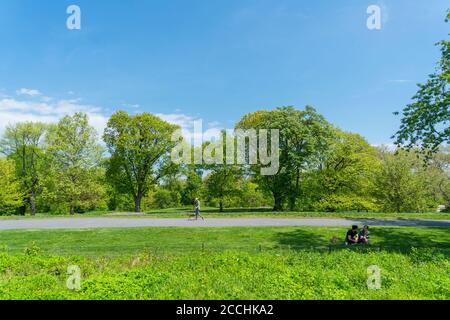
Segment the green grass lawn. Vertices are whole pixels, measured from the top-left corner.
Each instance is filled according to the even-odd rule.
[[[340,249],[347,229],[338,227],[233,227],[229,228],[142,228],[120,229],[64,230],[8,231],[0,231],[0,246],[5,246],[10,254],[19,254],[34,241],[46,254],[63,255],[98,256],[115,256],[134,255],[146,250],[163,254],[178,254],[206,250],[213,251],[236,250],[250,252],[269,250],[278,250],[322,249]],[[371,240],[376,248],[381,247],[387,250],[408,250],[412,247],[445,249],[450,247],[450,228],[434,227],[371,227]],[[341,241],[336,245],[331,245],[331,239],[334,235]]]
[[[445,212],[404,213],[388,213],[366,212],[291,212],[287,211],[279,212],[274,212],[270,209],[266,208],[252,208],[250,209],[236,208],[225,209],[222,213],[216,208],[206,207],[202,210],[202,214],[209,218],[241,218],[264,217],[289,218],[309,218],[313,217],[322,218],[365,218],[372,219],[376,218],[381,219],[423,219],[450,220],[450,212]],[[167,209],[151,210],[138,215],[133,213],[105,211],[98,211],[88,212],[84,214],[76,214],[75,217],[122,217],[126,216],[131,218],[135,217],[162,218],[185,218],[192,213],[192,208],[185,207],[183,208],[171,208]],[[34,217],[28,216],[0,216],[0,220],[5,219],[38,219],[51,218],[70,217],[67,215],[55,215],[47,213],[48,214],[38,214]]]
[[[450,228],[424,227],[372,227],[371,236],[374,246],[345,247],[340,244],[332,246],[330,240],[334,235],[343,240],[346,228],[304,227],[247,228],[159,228],[29,231],[0,231],[0,299],[450,299]],[[82,274],[81,291],[71,291],[66,288],[67,268],[71,265],[79,266]],[[371,265],[376,265],[381,269],[382,285],[381,290],[368,290],[367,285],[367,268]]]
[[[261,217],[270,217],[289,218],[296,217],[300,218],[304,217],[333,218],[370,218],[393,219],[441,219],[443,220],[450,219],[450,213],[438,212],[410,213],[386,213],[364,212],[289,212],[291,211],[275,212],[270,209],[258,208],[260,209],[247,209],[237,208],[225,209],[224,212],[219,212],[218,208],[204,208],[202,213],[209,218],[216,218]],[[176,209],[153,210],[145,213],[145,216],[163,218],[171,218],[184,217],[192,212],[192,208],[178,208]]]

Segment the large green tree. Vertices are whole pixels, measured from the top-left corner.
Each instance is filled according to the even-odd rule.
[[[94,128],[89,125],[88,116],[83,113],[77,113],[72,116],[65,116],[50,130],[47,141],[47,151],[48,167],[46,172],[45,183],[47,192],[45,196],[48,200],[69,208],[70,214],[74,214],[77,209],[89,208],[101,200],[104,191],[100,181],[101,172],[99,172],[99,165],[102,159],[103,148],[98,144],[97,134]]]
[[[21,189],[25,195],[25,202],[29,205],[32,216],[36,214],[36,198],[39,181],[42,174],[43,158],[43,147],[45,135],[47,131],[48,126],[42,123],[26,122],[8,126],[5,131],[3,138],[0,143],[0,150],[10,159],[14,160],[16,164],[16,169],[22,185]],[[26,207],[25,205],[21,207],[20,212],[25,215]]]
[[[234,136],[223,130],[218,137],[217,141],[208,141],[203,144],[203,153],[205,157],[204,169],[209,173],[205,180],[205,185],[207,194],[210,199],[218,200],[220,212],[224,212],[224,207],[225,199],[237,196],[240,190],[239,181],[243,173],[242,167],[236,164],[235,160],[235,155],[228,155],[232,159],[227,159],[227,143],[235,143]]]
[[[212,199],[217,199],[219,203],[220,212],[224,212],[224,202],[227,197],[232,197],[237,195],[240,191],[239,181],[240,173],[240,169],[235,166],[229,166],[217,165],[217,167],[207,176],[205,181],[206,189],[208,196]]]
[[[255,175],[255,179],[260,185],[262,189],[272,193],[274,200],[274,210],[279,211],[283,209],[283,204],[287,199],[289,204],[289,209],[293,210],[296,206],[296,201],[299,196],[302,172],[318,166],[322,154],[328,147],[328,140],[332,133],[332,126],[312,107],[308,106],[303,110],[298,110],[293,107],[283,107],[272,110],[262,110],[244,115],[240,121],[236,126],[237,129],[254,129],[258,130],[265,129],[278,129],[280,138],[279,145],[279,171],[276,175],[264,176],[259,174],[261,165],[253,165],[252,170]]]
[[[306,174],[308,182],[305,185],[302,193],[305,197],[304,201],[308,204],[312,204],[313,208],[322,211],[355,210],[371,210],[375,209],[375,203],[373,195],[373,184],[376,173],[380,168],[380,162],[377,157],[377,150],[368,143],[363,137],[358,134],[343,131],[339,129],[335,129],[335,133],[329,141],[329,148],[327,152],[323,153],[322,159],[318,170]]]
[[[401,125],[399,130],[395,135],[397,145],[405,148],[410,149],[420,146],[425,154],[429,157],[438,150],[441,145],[450,143],[450,40],[443,40],[438,43],[441,53],[441,58],[435,72],[429,76],[429,78],[425,84],[419,84],[419,90],[413,98],[414,102],[406,107],[402,113]],[[450,20],[450,10],[449,10],[446,21]]]
[[[156,116],[149,113],[143,113],[132,116],[123,111],[118,111],[112,115],[107,124],[103,137],[111,156],[108,166],[108,177],[110,182],[120,191],[129,193],[133,196],[136,212],[141,212],[141,203],[142,199],[155,184],[162,178],[174,170],[178,170],[178,166],[171,161],[170,152],[179,141],[172,141],[172,134],[180,127],[168,123]]]
[[[204,171],[200,165],[186,165],[183,169],[185,179],[182,190],[182,203],[185,205],[193,205],[195,198],[201,198],[204,193],[203,175]]]
[[[382,165],[375,179],[376,193],[381,209],[388,212],[421,212],[430,210],[437,205],[435,200],[433,187],[431,184],[429,168],[423,166],[423,159],[417,157],[418,153],[402,151],[395,152],[384,148],[380,150],[380,157]]]
[[[15,163],[11,160],[0,158],[0,214],[9,214],[14,213],[15,210],[22,206],[23,195],[20,189],[20,182],[17,178],[15,172]]]
[[[435,195],[436,199],[441,205],[445,205],[445,209],[450,212],[450,146],[448,146],[440,149],[436,154],[435,153],[428,163],[428,173],[427,175],[430,181],[430,185],[433,189],[433,194]]]

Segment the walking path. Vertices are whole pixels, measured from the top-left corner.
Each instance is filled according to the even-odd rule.
[[[37,229],[81,229],[104,228],[126,228],[149,227],[270,227],[293,226],[347,227],[356,224],[361,226],[367,224],[371,226],[406,226],[415,227],[419,226],[434,227],[450,227],[450,220],[397,220],[363,219],[301,218],[218,218],[194,221],[186,219],[130,218],[53,218],[51,219],[9,220],[0,220],[0,230]]]

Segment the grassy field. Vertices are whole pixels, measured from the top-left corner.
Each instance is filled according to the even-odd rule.
[[[173,228],[114,229],[35,231],[0,231],[0,299],[450,299],[450,228],[413,227],[373,227],[371,233],[374,246],[346,247],[341,244],[332,245],[330,240],[333,235],[343,239],[346,228],[307,227],[269,227],[265,228],[213,228],[209,229]],[[81,271],[81,288],[78,292],[66,288],[67,268],[71,265],[78,265]],[[381,290],[368,290],[367,285],[367,267],[375,264],[381,269],[382,285]]]
[[[313,248],[317,250],[341,250],[347,228],[337,227],[233,227],[231,228],[143,228],[121,229],[63,230],[9,231],[0,231],[0,245],[11,254],[18,254],[22,252],[34,241],[43,253],[55,255],[102,256],[117,256],[134,255],[144,251],[158,252],[162,254],[180,254],[203,250],[210,251],[238,250],[248,252],[253,252],[269,250],[300,250]],[[372,227],[371,232],[371,240],[374,246],[393,251],[402,251],[409,250],[413,247],[450,249],[450,228],[432,227]],[[330,239],[335,236],[340,240],[338,244],[332,245]]]
[[[201,213],[210,218],[218,218],[222,217],[227,218],[240,217],[244,217],[248,218],[253,217],[270,217],[289,218],[296,217],[300,218],[304,217],[333,218],[370,218],[393,219],[450,219],[450,213],[438,212],[410,213],[385,213],[363,212],[293,212],[287,211],[279,212],[275,212],[270,209],[244,209],[240,208],[232,209],[226,209],[222,212],[215,208],[205,208]],[[177,209],[154,210],[145,213],[146,216],[165,218],[171,218],[184,217],[187,215],[192,213],[192,209],[188,208],[179,208]]]
[[[433,254],[427,251],[414,251],[408,255],[389,252],[367,252],[363,254],[348,250],[323,254],[316,252],[303,251],[287,253],[278,253],[266,252],[254,254],[244,252],[196,253],[192,255],[170,256],[156,256],[149,254],[142,254],[134,258],[96,259],[42,256],[31,253],[24,256],[13,256],[0,253],[0,298],[5,299],[268,299],[450,299],[449,261],[443,255]],[[66,273],[69,265],[77,265],[81,270],[81,287],[79,291],[68,290],[65,285],[68,277]],[[381,290],[370,290],[367,286],[368,273],[367,268],[372,265],[378,266],[381,271]]]
[[[323,218],[340,218],[395,219],[420,219],[450,220],[450,212],[402,213],[387,213],[365,212],[292,212],[288,211],[278,212],[274,212],[270,209],[264,208],[257,208],[249,209],[235,208],[227,209],[223,212],[219,212],[218,208],[204,208],[201,213],[208,218],[242,218],[265,217],[290,218],[308,218],[312,217]],[[101,211],[88,212],[84,214],[76,214],[75,217],[121,217],[125,216],[130,217],[167,218],[185,218],[192,213],[192,208],[184,207],[186,208],[171,208],[167,209],[153,210],[139,214],[123,212]],[[38,214],[34,217],[28,216],[0,216],[0,220],[13,219],[36,219],[51,218],[68,217],[68,215],[56,215],[49,213],[45,214]]]

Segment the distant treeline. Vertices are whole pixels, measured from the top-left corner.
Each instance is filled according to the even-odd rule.
[[[425,162],[420,152],[372,146],[359,134],[346,132],[333,126],[313,108],[309,106],[301,110],[290,107],[283,107],[272,110],[262,110],[244,115],[236,125],[235,129],[279,129],[279,170],[276,175],[264,176],[260,174],[262,165],[208,164],[198,165],[173,163],[170,152],[183,140],[173,141],[172,134],[180,128],[148,113],[139,114],[132,116],[122,111],[115,112],[109,120],[100,143],[97,133],[89,124],[87,115],[82,113],[64,117],[56,124],[32,123],[20,123],[7,127],[0,142],[0,151],[6,156],[0,159],[0,214],[25,214],[29,213],[70,214],[99,210],[142,211],[191,205],[195,197],[199,197],[204,205],[221,207],[272,207],[276,210],[317,211],[358,211],[413,212],[436,211],[440,204],[450,208],[450,185],[449,180],[450,148],[442,148]],[[206,148],[207,142],[196,148]]]

